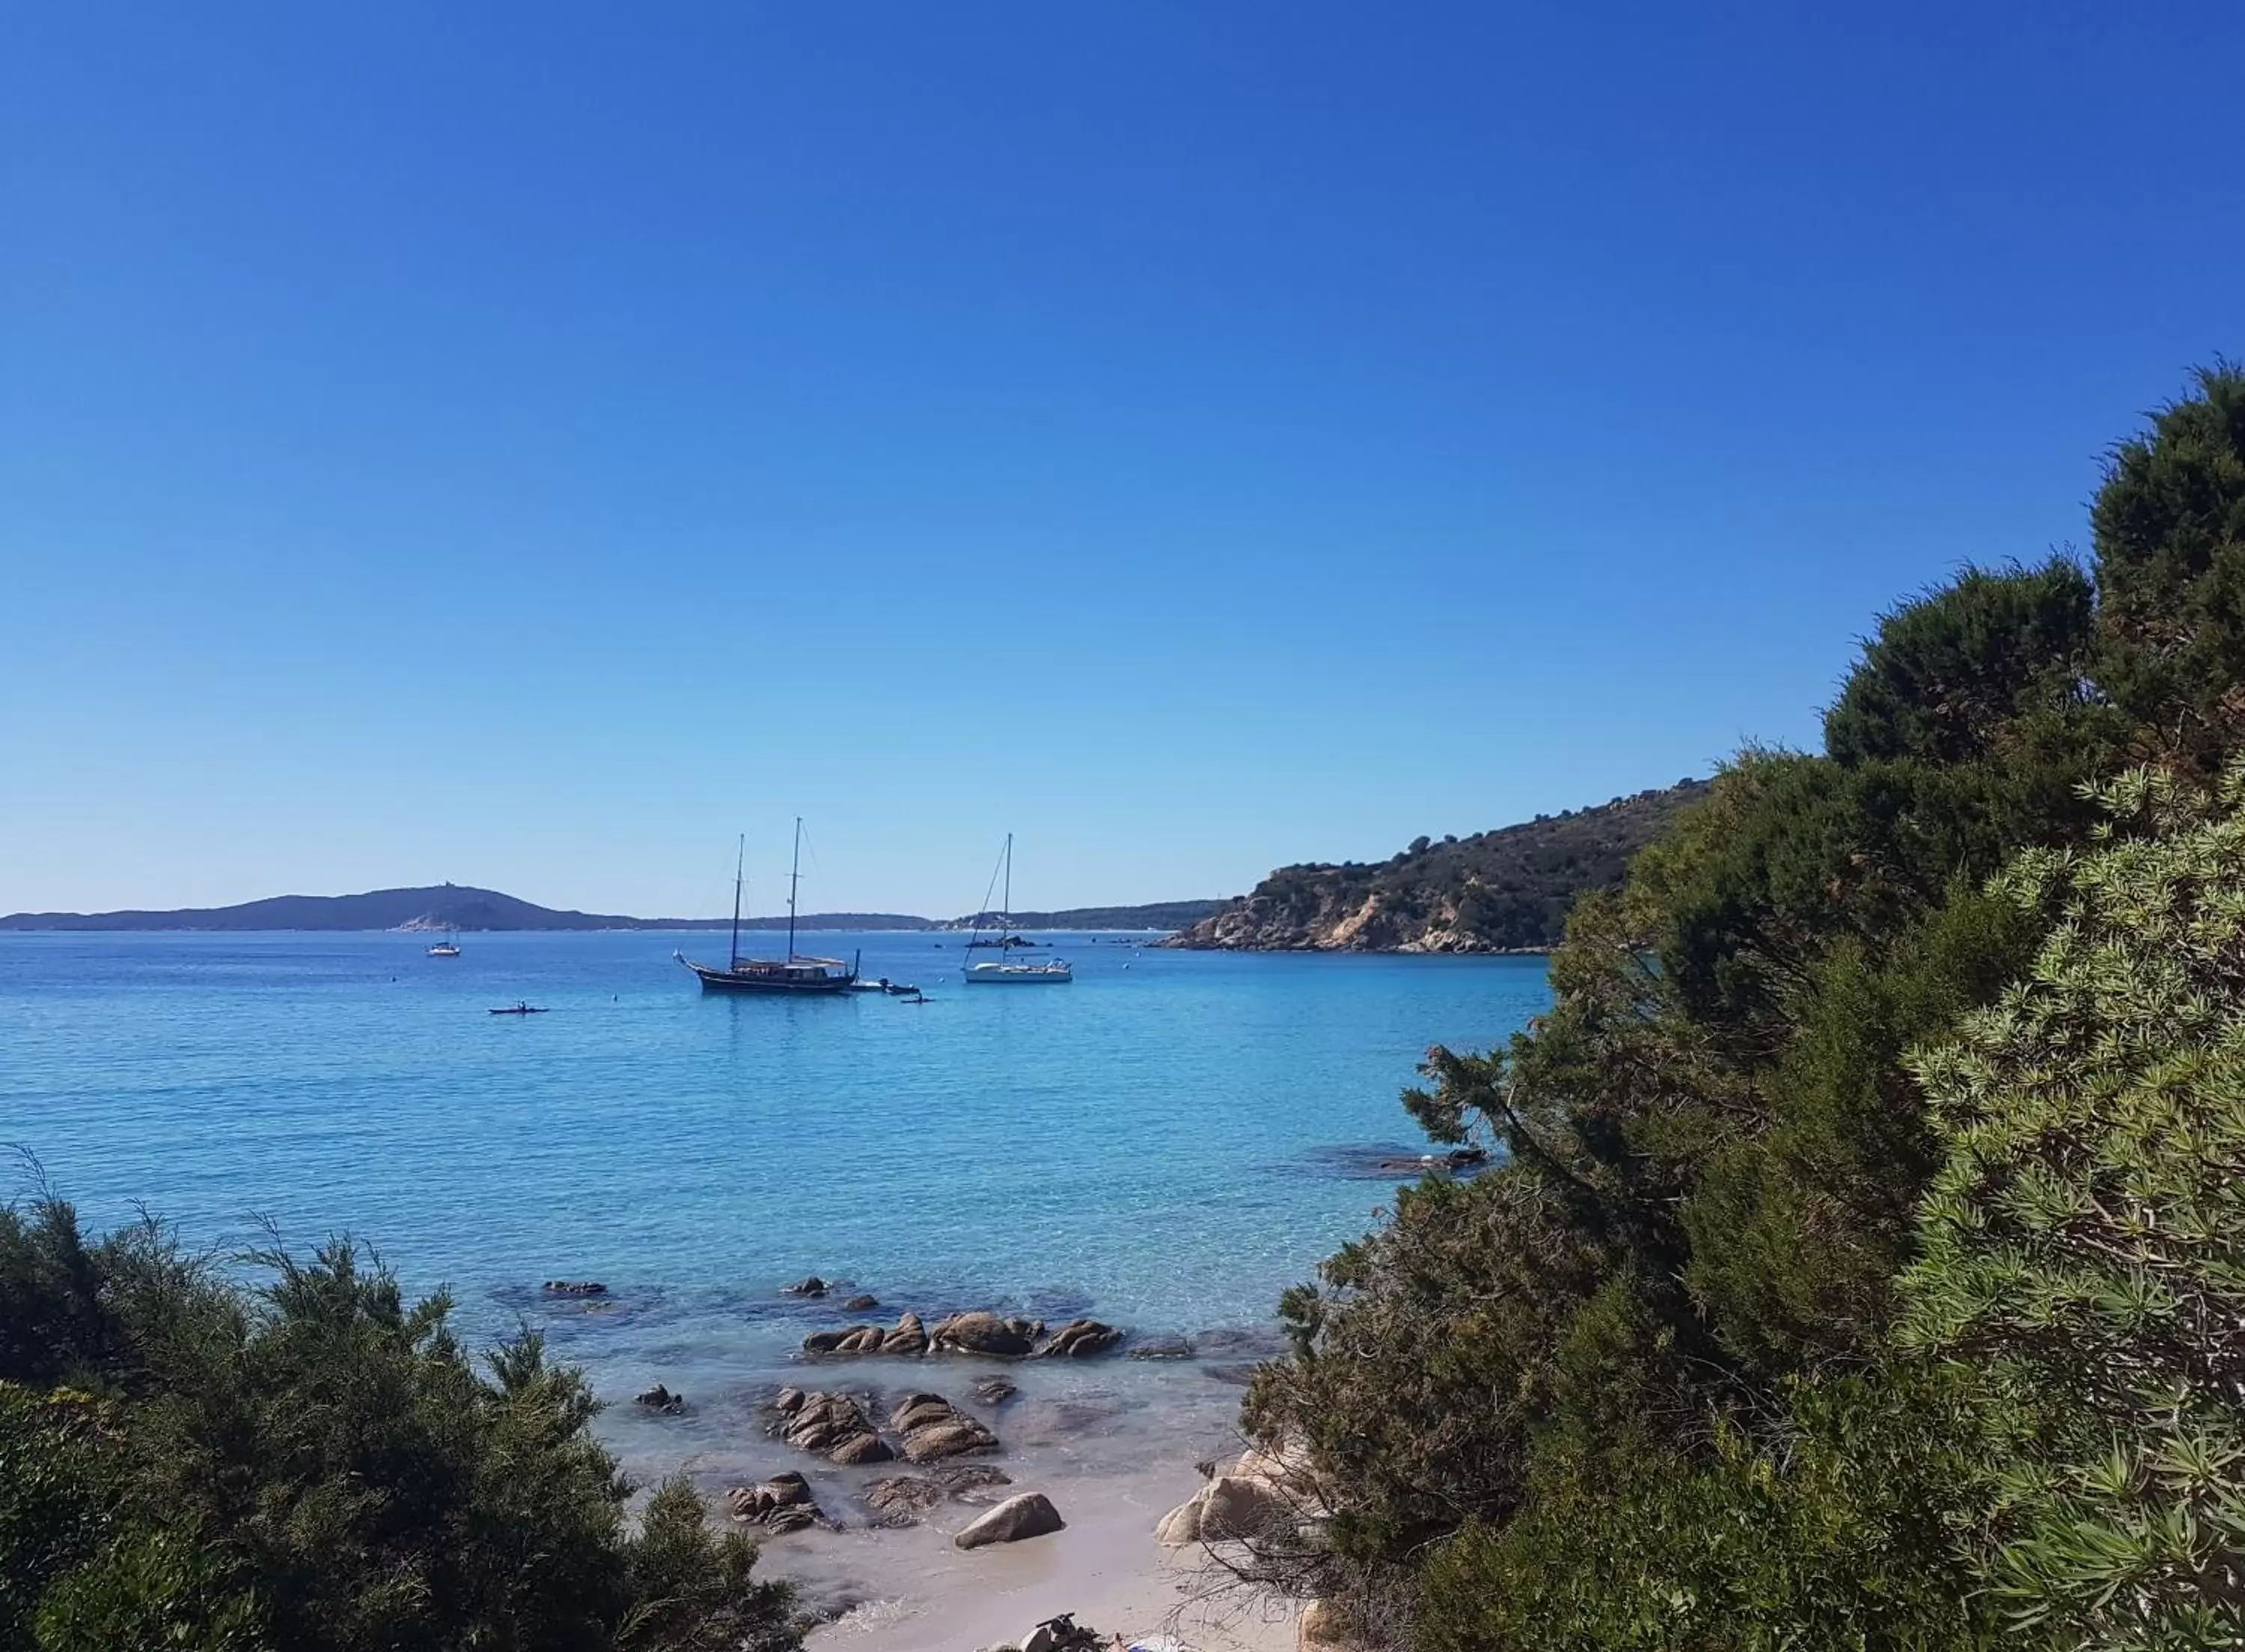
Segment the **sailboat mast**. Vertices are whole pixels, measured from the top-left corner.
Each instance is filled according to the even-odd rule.
[[[1010,927],[1010,877],[1013,834],[1008,832],[1006,840],[1003,905],[1001,910],[1000,945],[1002,953]]]
[[[797,817],[795,824],[794,851],[790,874],[789,904],[789,929],[788,958],[791,962],[796,955],[797,898],[798,884],[802,817]]]
[[[728,969],[738,965],[738,935],[744,860],[744,833],[736,839],[736,874]]]

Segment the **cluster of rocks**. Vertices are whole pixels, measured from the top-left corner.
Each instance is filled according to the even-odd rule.
[[[665,1414],[675,1415],[683,1412],[686,1402],[683,1396],[668,1390],[665,1385],[659,1383],[634,1396],[634,1403]]]
[[[816,1332],[804,1339],[804,1351],[815,1354],[888,1354],[915,1357],[930,1351],[930,1337],[918,1315],[906,1310],[893,1329],[874,1324],[854,1325],[837,1330]]]
[[[915,1313],[905,1311],[892,1328],[872,1323],[814,1333],[804,1339],[804,1351],[814,1355],[879,1355],[916,1357],[931,1354],[960,1354],[994,1357],[1086,1357],[1110,1351],[1123,1341],[1123,1331],[1091,1318],[1076,1318],[1049,1330],[1043,1322],[1001,1316],[985,1310],[951,1316],[930,1327]]]
[[[1203,1466],[1209,1477],[1198,1494],[1164,1515],[1156,1527],[1156,1540],[1165,1547],[1250,1540],[1299,1525],[1312,1513],[1311,1489],[1298,1466],[1262,1452],[1251,1450],[1227,1471],[1217,1472],[1215,1464]]]
[[[556,1280],[545,1281],[541,1288],[546,1293],[575,1297],[595,1297],[607,1295],[607,1288],[603,1282],[590,1280]]]
[[[808,1392],[792,1388],[783,1391],[774,1402],[779,1437],[799,1449],[822,1454],[838,1466],[852,1466],[891,1461],[899,1455],[858,1398],[841,1393]],[[927,1463],[1000,1447],[998,1438],[986,1426],[938,1394],[917,1393],[906,1397],[889,1416],[889,1429],[899,1439],[902,1455],[912,1463]]]
[[[791,1284],[782,1287],[782,1294],[810,1299],[824,1298],[838,1287],[815,1274]],[[858,1293],[844,1303],[844,1311],[856,1312],[872,1311],[880,1307],[878,1299],[870,1294]]]
[[[793,1532],[812,1525],[830,1523],[815,1502],[809,1484],[802,1474],[787,1471],[758,1486],[732,1488],[726,1496],[733,1518],[741,1523],[759,1526],[776,1533]]]

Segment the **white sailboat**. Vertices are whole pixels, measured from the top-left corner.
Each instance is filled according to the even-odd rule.
[[[1066,984],[1072,981],[1072,966],[1063,959],[1054,959],[1041,963],[1018,963],[1004,960],[1007,953],[1015,948],[1031,947],[1034,944],[1010,932],[1010,877],[1014,835],[1007,834],[1000,866],[1003,880],[1003,903],[999,912],[998,939],[987,941],[981,938],[981,913],[977,914],[974,933],[967,944],[971,959],[963,975],[967,984],[1023,985]],[[971,962],[973,950],[995,948],[1000,954],[1000,961]]]

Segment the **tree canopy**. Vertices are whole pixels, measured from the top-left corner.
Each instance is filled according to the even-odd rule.
[[[1496,1649],[2245,1645],[2235,1568],[2245,1418],[2235,1331],[2245,1210],[2235,1191],[2245,1032],[2245,864],[2235,781],[2211,803],[2193,788],[2245,748],[2245,376],[2222,366],[2114,452],[2093,511],[2096,563],[1976,567],[1882,617],[1827,716],[1822,754],[1747,750],[1632,861],[1620,889],[1577,905],[1552,965],[1554,1008],[1496,1051],[1430,1050],[1409,1109],[1438,1141],[1486,1141],[1501,1162],[1473,1181],[1428,1180],[1282,1303],[1291,1351],[1259,1371],[1245,1407],[1251,1429],[1306,1454],[1327,1520],[1260,1542],[1252,1569],[1285,1588],[1331,1599],[1371,1645]]]
[[[393,1276],[357,1244],[337,1241],[303,1258],[277,1246],[250,1259],[265,1283],[248,1288],[187,1256],[153,1223],[86,1242],[68,1204],[44,1197],[28,1209],[0,1209],[0,1650],[75,1652],[159,1646],[187,1652],[375,1652],[485,1647],[555,1652],[778,1652],[798,1644],[786,1589],[755,1578],[756,1547],[739,1534],[709,1530],[699,1498],[682,1481],[663,1485],[630,1521],[630,1487],[588,1430],[597,1406],[580,1374],[552,1363],[529,1332],[475,1362],[452,1336],[444,1297],[408,1303]]]

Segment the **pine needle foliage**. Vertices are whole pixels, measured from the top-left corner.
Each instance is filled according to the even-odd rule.
[[[2170,774],[2139,768],[2101,790],[2113,824],[2089,852],[2027,854],[1997,886],[2002,896],[2053,924],[2031,972],[1948,1041],[1912,1060],[1949,1154],[1925,1203],[1923,1256],[1904,1276],[1901,1344],[1969,1364],[1986,1376],[1991,1405],[2023,1409],[2037,1426],[2004,1479],[2008,1534],[1990,1569],[1996,1596],[2022,1627],[2049,1629],[2060,1645],[2147,1651],[2245,1645],[2245,767],[2232,767],[2209,797]]]
[[[787,1590],[754,1576],[756,1548],[740,1534],[708,1530],[700,1500],[683,1483],[660,1488],[634,1527],[625,1513],[632,1490],[589,1430],[598,1405],[579,1371],[551,1362],[527,1331],[478,1362],[452,1334],[444,1296],[410,1303],[378,1257],[345,1239],[302,1257],[277,1244],[243,1260],[264,1282],[254,1287],[180,1252],[163,1229],[146,1222],[88,1243],[67,1203],[44,1197],[28,1209],[0,1209],[0,1652],[101,1652],[135,1646],[200,1652],[778,1652],[799,1644]]]

